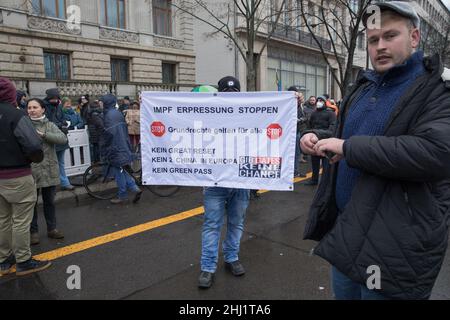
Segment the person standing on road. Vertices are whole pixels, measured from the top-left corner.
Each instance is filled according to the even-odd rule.
[[[211,187],[206,187],[204,190],[204,206],[205,210],[202,235],[201,272],[198,281],[198,288],[206,288],[211,287],[217,267],[220,236],[225,216],[227,216],[227,228],[224,242],[222,246],[223,250],[225,264],[225,268],[231,272],[234,276],[241,276],[245,274],[245,270],[239,259],[240,240],[243,233],[246,210],[249,204],[250,194],[250,190],[233,188]],[[236,78],[228,76],[221,79],[218,83],[218,92],[240,92],[240,83]]]
[[[294,174],[295,177],[306,177],[306,174],[301,173],[300,168],[300,160],[302,157],[300,146],[300,140],[302,133],[307,127],[307,120],[306,115],[304,111],[304,95],[301,91],[301,88],[297,86],[292,86],[288,88],[288,91],[292,91],[295,92],[297,99],[297,120],[296,143],[295,153]]]
[[[45,106],[45,114],[48,120],[56,125],[64,134],[68,135],[68,126],[64,116],[64,113],[58,88],[53,88],[46,91]],[[60,174],[61,190],[73,191],[75,188],[70,182],[66,174],[65,169],[65,153],[68,148],[69,150],[69,143],[64,143],[66,144],[56,146],[56,151],[57,155]]]
[[[450,197],[450,70],[444,68],[438,55],[424,58],[422,52],[417,50],[420,40],[420,19],[410,3],[396,1],[376,4],[381,10],[380,24],[374,27],[368,13],[363,21],[367,26],[368,51],[374,70],[365,72],[342,102],[339,125],[334,139],[317,131],[303,136],[301,143],[303,151],[318,156],[332,153],[331,166],[325,173],[312,204],[304,235],[305,239],[320,240],[314,252],[332,264],[332,277],[334,293],[337,299],[428,299],[440,270],[447,249]]]
[[[115,108],[117,101],[116,97],[110,93],[100,98],[100,102],[104,115],[103,120],[104,130],[102,134],[100,150],[102,154],[102,159],[110,164],[114,174],[115,180],[119,189],[117,197],[111,200],[111,204],[123,204],[128,202],[128,197],[127,190],[129,190],[134,194],[133,203],[137,203],[140,199],[142,193],[141,189],[137,186],[135,181],[124,168],[131,165],[133,158],[133,154],[130,143],[127,126],[123,114]]]
[[[330,136],[334,133],[336,122],[336,116],[334,112],[326,107],[325,101],[325,97],[318,97],[316,106],[316,110],[311,114],[308,125],[308,129],[303,132],[316,132],[320,131],[324,135]],[[324,170],[328,166],[328,162],[327,158],[313,155],[311,157],[312,172],[312,177],[310,181],[304,183],[304,185],[309,185],[314,186],[318,184],[319,178],[319,174],[321,163]]]
[[[47,236],[52,239],[60,239],[64,238],[63,233],[56,228],[56,213],[54,201],[56,193],[56,186],[60,184],[58,162],[55,145],[67,144],[67,138],[65,134],[59,130],[57,126],[46,118],[45,113],[45,104],[42,100],[33,98],[28,101],[27,106],[28,113],[31,120],[36,131],[43,141],[44,160],[36,164],[32,164],[32,173],[35,180],[39,196],[39,189],[42,194],[44,215],[47,225]],[[35,245],[39,244],[38,214],[38,206],[36,202],[34,209],[34,214],[30,229],[31,237],[31,245]]]
[[[44,270],[52,264],[48,261],[40,261],[32,258],[30,246],[30,226],[33,216],[33,209],[37,199],[36,188],[30,166],[31,162],[40,163],[43,159],[42,142],[30,120],[23,111],[16,108],[16,89],[10,80],[0,77],[0,149],[2,153],[0,160],[0,275],[6,275],[11,273],[16,265],[16,274],[20,276]]]

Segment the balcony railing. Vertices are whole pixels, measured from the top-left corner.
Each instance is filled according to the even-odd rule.
[[[276,37],[296,42],[300,42],[302,44],[315,48],[319,48],[319,46],[310,33],[302,31],[286,25],[277,24],[272,37]],[[322,48],[326,51],[331,51],[332,45],[331,41],[327,39],[322,37],[316,36],[319,41]]]
[[[92,97],[98,97],[110,93],[120,97],[127,95],[130,96],[137,96],[139,92],[146,91],[180,91],[180,89],[185,90],[195,86],[190,84],[172,84],[150,83],[124,82],[119,82],[72,80],[58,80],[34,79],[12,78],[11,80],[16,83],[16,88],[24,91],[28,94],[37,97],[45,97],[45,89],[57,87],[59,89],[61,97],[66,96],[72,98],[77,98],[88,93]]]

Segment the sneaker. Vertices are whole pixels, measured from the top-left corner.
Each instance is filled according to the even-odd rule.
[[[61,190],[66,191],[72,191],[76,188],[72,185],[67,185],[69,186],[65,186],[61,187]]]
[[[34,232],[32,234],[31,232],[30,239],[30,244],[33,245],[38,245],[40,243],[39,234],[40,233]]]
[[[47,233],[47,236],[52,239],[62,239],[64,238],[64,234],[60,231],[56,229],[53,230]]]
[[[17,264],[16,273],[17,276],[22,276],[30,274],[44,270],[51,266],[51,262],[49,261],[41,261],[33,259],[31,259],[25,262]]]
[[[213,282],[214,276],[214,274],[209,272],[203,271],[200,274],[198,281],[198,287],[201,288],[205,289],[210,288]]]
[[[238,261],[236,261],[229,263],[225,262],[225,269],[229,271],[235,276],[241,276],[245,274],[245,270],[242,264]]]
[[[133,192],[135,194],[132,202],[135,204],[135,203],[139,202],[140,199],[143,192],[142,190],[138,188],[137,190]]]
[[[14,266],[16,263],[15,257],[13,254],[4,261],[5,262],[0,263],[0,275],[4,276],[5,275],[12,273],[12,270]]]
[[[110,202],[110,203],[115,205],[124,204],[128,203],[129,200],[128,199],[114,198],[115,199],[111,199]]]

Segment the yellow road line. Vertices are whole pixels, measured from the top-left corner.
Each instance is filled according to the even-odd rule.
[[[203,207],[199,207],[194,209],[186,211],[167,217],[152,221],[136,226],[95,238],[91,239],[71,245],[45,253],[36,256],[35,258],[41,260],[53,260],[72,254],[102,245],[111,242],[147,231],[183,220],[205,213]]]
[[[53,260],[83,251],[105,244],[125,238],[141,233],[160,227],[200,215],[204,213],[204,207],[199,207],[186,211],[170,216],[132,227],[119,231],[84,241],[38,255],[33,258],[41,260]],[[295,178],[293,183],[297,183],[311,177],[312,173],[308,173],[306,178]],[[270,192],[266,190],[260,190],[259,194]]]

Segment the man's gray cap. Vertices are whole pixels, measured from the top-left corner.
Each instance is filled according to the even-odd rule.
[[[371,6],[376,6],[380,7],[381,11],[386,10],[390,10],[395,12],[402,16],[411,20],[416,28],[420,29],[420,19],[417,13],[413,7],[407,2],[403,1],[388,1],[386,2],[380,2],[372,4]],[[367,11],[363,18],[364,27],[365,26],[368,18],[371,14]]]

